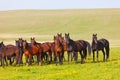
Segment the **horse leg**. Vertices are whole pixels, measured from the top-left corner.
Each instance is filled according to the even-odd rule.
[[[109,49],[110,51],[109,46],[108,44],[105,48],[106,52],[106,62],[108,60],[109,56]]]
[[[50,50],[49,55],[49,60],[50,58],[49,63],[53,62],[52,61],[52,52]]]
[[[71,61],[71,63],[75,55],[74,51],[73,53],[70,53]]]
[[[70,52],[67,52],[68,56],[68,62],[69,64]]]
[[[86,60],[87,57],[87,49],[84,50],[84,56]]]
[[[78,62],[78,52],[75,52],[74,55],[74,59],[76,62],[77,64]]]
[[[26,62],[26,66],[30,65],[28,63],[28,59],[29,59],[28,55],[25,55]]]
[[[61,52],[60,55],[60,60],[61,64],[63,64],[64,54],[64,52]]]
[[[58,56],[59,58],[58,52],[55,57],[56,67],[58,63]]]
[[[58,52],[59,62],[60,66],[62,64],[61,61],[61,56],[60,52]]]
[[[97,58],[97,63],[98,61],[98,56],[99,54],[97,49],[97,56],[96,54]]]
[[[105,61],[105,53],[104,49],[102,49],[103,55],[103,61]]]
[[[1,60],[2,64],[2,67],[4,67],[4,56],[2,56],[2,62]]]
[[[41,53],[37,55],[37,61],[39,66],[43,65],[41,64],[42,60],[42,54]]]
[[[23,57],[23,52],[24,51],[20,50],[20,63],[23,64],[22,55]]]
[[[29,56],[29,63],[32,67],[32,57],[34,56],[30,55]]]
[[[95,62],[95,51],[93,49],[93,62]]]
[[[80,51],[81,59],[81,64],[85,63],[84,62],[84,57],[82,53],[82,51]]]
[[[9,61],[10,65],[12,65],[12,56]]]
[[[7,66],[8,66],[7,57],[3,58],[5,59],[6,65]]]

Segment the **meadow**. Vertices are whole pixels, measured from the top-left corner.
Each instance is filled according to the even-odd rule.
[[[0,67],[0,80],[34,80],[32,79],[38,80],[42,79],[45,80],[49,80],[47,79],[54,80],[119,80],[120,72],[119,74],[120,68],[120,34],[120,9],[85,9],[81,10],[77,9],[79,10],[25,10],[5,11],[0,11],[0,41],[2,41],[6,44],[15,44],[15,40],[21,37],[29,42],[31,37],[35,37],[36,41],[40,42],[53,41],[53,36],[57,34],[58,33],[62,33],[64,37],[64,33],[70,33],[71,38],[75,40],[81,39],[89,41],[91,43],[93,33],[97,33],[98,35],[98,39],[103,38],[107,38],[110,42],[110,57],[108,62],[103,62],[102,60],[102,56],[101,52],[99,53],[100,57],[99,58],[99,62],[92,63],[92,55],[87,57],[86,61],[85,59],[85,64],[75,64],[73,60],[69,65],[66,60],[63,65],[59,65],[57,66],[54,64],[44,64],[41,66],[39,66],[35,64],[32,65],[34,66],[25,66],[24,64],[19,67],[17,66],[9,66],[4,68]],[[67,59],[67,54],[66,57]],[[79,60],[80,62],[80,57]]]

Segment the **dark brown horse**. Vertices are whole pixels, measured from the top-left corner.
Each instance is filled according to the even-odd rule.
[[[22,44],[23,40],[22,38],[17,39],[19,40],[15,40],[17,48],[18,46],[20,50],[20,52],[21,62],[19,63],[23,64],[23,59],[22,61],[23,53],[24,53]]]
[[[28,65],[28,61],[31,66],[32,64],[32,59],[33,55],[36,55],[37,57],[37,61],[40,66],[41,64],[41,62],[42,50],[40,46],[35,44],[31,43],[31,45],[28,44],[26,40],[24,42],[23,40],[23,44],[22,42],[23,46],[24,52],[26,60],[26,65]]]
[[[97,62],[98,60],[98,51],[102,50],[103,56],[103,61],[105,61],[106,60],[106,62],[109,57],[109,49],[110,51],[109,46],[109,41],[105,39],[101,39],[97,40],[97,34],[93,34],[92,39],[92,47],[93,57],[93,61],[95,61],[94,57],[95,58],[94,54],[95,56],[95,50],[97,53]],[[106,59],[105,59],[105,55],[106,55]],[[106,53],[104,52],[106,51]],[[104,50],[105,48],[105,51]]]
[[[72,58],[72,52],[74,57],[74,58],[77,64],[78,58],[78,51],[80,53],[81,57],[81,63],[84,63],[84,61],[86,54],[86,47],[84,43],[86,43],[82,40],[79,40],[75,41],[70,38],[69,33],[67,35],[65,32],[65,37],[67,48],[68,57],[68,61],[69,63],[70,54],[71,56],[71,60]],[[89,48],[90,50],[90,47]]]
[[[16,59],[16,64],[19,64],[20,66],[20,51],[18,47],[13,45],[10,45],[4,46],[4,44],[0,44],[4,47],[1,47],[0,52],[0,56],[2,60],[1,61],[3,68],[4,66],[4,60],[6,63],[7,66],[8,64],[7,59],[8,57],[11,61],[11,58],[15,57]]]
[[[58,57],[59,59],[59,64],[63,64],[63,60],[64,52],[64,48],[62,44],[56,35],[55,37],[54,35],[54,44],[55,56],[56,66],[58,62]]]

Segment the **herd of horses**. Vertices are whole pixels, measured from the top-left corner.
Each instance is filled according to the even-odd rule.
[[[101,50],[102,50],[103,54],[103,61],[107,61],[109,57],[109,41],[105,39],[101,39],[97,40],[97,34],[93,34],[92,39],[92,44],[90,45],[91,44],[87,41],[83,40],[76,40],[71,39],[69,33],[65,33],[65,34],[64,38],[61,33],[54,36],[53,42],[46,42],[42,43],[36,42],[35,38],[30,38],[31,42],[29,43],[21,38],[20,38],[17,40],[15,40],[16,45],[4,45],[4,44],[2,41],[0,44],[0,57],[1,65],[3,68],[5,64],[8,65],[8,60],[10,65],[11,65],[15,62],[14,66],[15,65],[17,64],[18,65],[23,64],[23,58],[22,60],[23,54],[25,55],[26,65],[33,65],[31,64],[35,61],[35,57],[36,57],[36,62],[40,65],[45,61],[49,63],[54,62],[57,66],[58,62],[59,64],[63,64],[64,59],[65,61],[65,57],[64,55],[65,51],[67,52],[68,56],[68,63],[74,59],[76,64],[77,62],[78,64],[78,53],[80,54],[81,58],[81,64],[83,64],[84,63],[86,58],[87,58],[87,54],[91,54],[92,51],[93,53],[93,60],[95,63],[95,52],[96,50],[97,58],[97,62],[98,60],[98,51]],[[34,57],[35,54],[36,56]]]

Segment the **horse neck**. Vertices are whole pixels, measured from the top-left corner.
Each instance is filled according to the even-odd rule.
[[[59,40],[56,44],[57,47],[60,47],[62,44]]]

